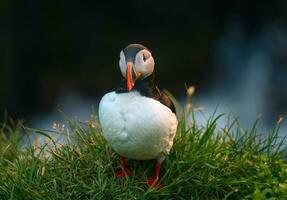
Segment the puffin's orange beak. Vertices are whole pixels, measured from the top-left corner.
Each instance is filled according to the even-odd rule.
[[[127,87],[128,91],[131,91],[134,86],[136,79],[138,79],[141,75],[141,73],[137,72],[136,73],[133,67],[133,63],[132,62],[128,62],[127,65],[126,77],[127,81]]]

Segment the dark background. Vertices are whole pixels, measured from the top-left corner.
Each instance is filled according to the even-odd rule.
[[[116,85],[119,78],[118,61],[120,50],[130,43],[141,43],[148,47],[155,57],[158,82],[161,88],[167,88],[179,98],[185,94],[184,84],[196,86],[198,99],[209,99],[210,94],[220,103],[225,104],[225,99],[232,104],[231,108],[240,110],[242,105],[248,104],[249,100],[255,99],[254,105],[260,104],[262,109],[256,110],[253,105],[246,105],[246,110],[255,109],[254,113],[261,112],[265,113],[269,121],[281,114],[285,115],[287,108],[287,37],[286,33],[287,0],[272,1],[252,0],[232,1],[228,0],[174,1],[74,1],[30,0],[26,1],[16,0],[1,0],[0,5],[0,46],[1,50],[0,59],[0,107],[1,111],[7,110],[14,118],[24,118],[28,120],[37,114],[50,112],[57,103],[57,99],[65,91],[76,91],[82,96],[88,99],[96,100],[106,92],[112,90]],[[257,99],[252,96],[258,92]]]

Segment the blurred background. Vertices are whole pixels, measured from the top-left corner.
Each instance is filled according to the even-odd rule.
[[[269,1],[252,0],[232,1],[228,0],[174,1],[94,1],[12,0],[1,0],[0,5],[0,49],[0,108],[1,112],[6,110],[15,118],[24,118],[27,123],[40,128],[51,127],[53,122],[61,119],[58,108],[71,116],[84,120],[90,117],[93,105],[97,108],[98,102],[103,94],[112,90],[117,84],[120,77],[118,66],[119,51],[131,43],[142,43],[150,49],[156,61],[157,82],[161,88],[166,88],[179,99],[184,100],[185,92],[185,85],[195,85],[194,105],[203,107],[208,116],[218,106],[218,112],[232,112],[244,126],[249,126],[260,114],[266,127],[273,126],[280,115],[285,115],[287,110],[287,0]]]

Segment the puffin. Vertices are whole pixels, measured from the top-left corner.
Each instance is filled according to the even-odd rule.
[[[126,165],[126,158],[136,160],[149,160],[156,159],[155,171],[155,175],[145,181],[150,187],[160,186],[160,167],[165,157],[170,151],[172,147],[174,138],[176,134],[178,122],[175,111],[175,107],[173,103],[166,92],[160,90],[155,81],[155,61],[150,51],[144,46],[140,44],[130,44],[120,52],[119,62],[119,66],[121,77],[119,84],[113,91],[108,93],[103,96],[99,104],[99,119],[102,129],[103,136],[112,149],[120,155],[121,171],[115,171],[115,177],[124,177],[132,175],[131,169]]]

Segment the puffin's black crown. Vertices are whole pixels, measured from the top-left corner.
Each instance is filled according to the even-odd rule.
[[[125,56],[127,62],[129,61],[133,62],[135,59],[136,54],[140,51],[144,49],[145,49],[149,50],[146,47],[140,44],[131,44],[129,45],[123,49],[123,52]]]

